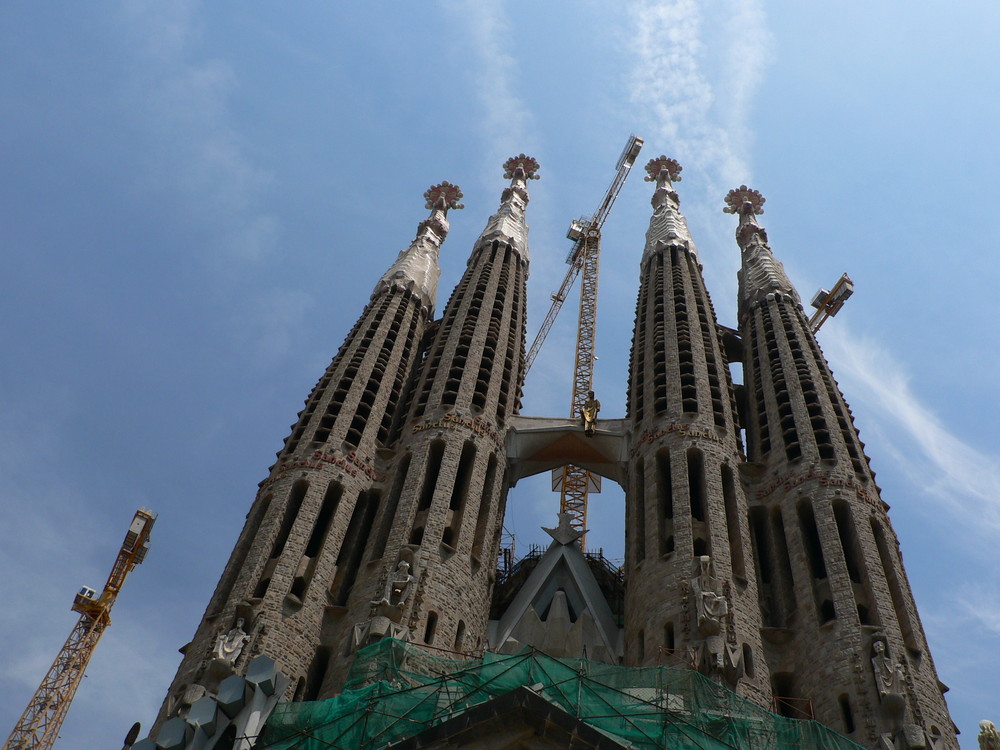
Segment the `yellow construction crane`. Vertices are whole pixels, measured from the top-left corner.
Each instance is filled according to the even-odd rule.
[[[85,586],[76,595],[71,609],[81,614],[80,618],[3,747],[3,750],[49,750],[54,744],[73,698],[96,646],[103,633],[111,623],[110,611],[125,580],[134,567],[144,561],[148,548],[149,538],[156,516],[145,508],[136,512],[100,597],[94,589]]]
[[[552,294],[552,305],[526,356],[526,370],[530,368],[542,345],[577,276],[582,275],[577,342],[574,364],[571,418],[580,419],[583,413],[592,397],[601,229],[644,143],[642,138],[631,135],[616,165],[616,173],[597,211],[590,217],[584,217],[572,221],[567,235],[574,243],[566,261],[570,267],[558,291]],[[582,532],[586,529],[588,496],[591,491],[599,491],[599,477],[593,476],[585,469],[567,464],[554,475],[553,489],[561,493],[560,512],[570,515],[570,526]],[[581,546],[586,541],[581,536]]]
[[[809,320],[810,329],[815,334],[827,319],[837,314],[854,291],[854,283],[845,272],[831,290],[821,289],[815,294],[811,304],[817,310]]]

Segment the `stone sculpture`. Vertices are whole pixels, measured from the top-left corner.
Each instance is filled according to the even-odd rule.
[[[704,555],[697,558],[696,576],[690,582],[695,605],[695,630],[703,640],[699,648],[700,656],[699,663],[707,674],[719,674],[725,669],[725,644],[722,636],[723,628],[723,619],[728,615],[729,609],[727,599],[723,594],[721,582],[712,575],[712,564],[710,556]]]
[[[404,606],[409,597],[412,590],[415,578],[410,572],[410,564],[405,560],[400,560],[394,572],[388,575],[382,598],[372,601],[373,605],[387,604],[392,607],[400,609]]]
[[[249,634],[243,630],[244,618],[239,617],[234,626],[227,632],[219,634],[213,652],[214,658],[222,660],[230,664],[234,664],[241,654],[245,645],[250,638]]]
[[[593,436],[596,431],[596,422],[598,413],[601,407],[600,401],[595,398],[595,393],[591,390],[589,393],[588,399],[584,404],[581,410],[581,416],[584,428],[584,431],[587,436]]]
[[[1000,750],[1000,733],[993,722],[989,720],[983,720],[979,722],[980,731],[978,737],[979,747],[983,750]]]

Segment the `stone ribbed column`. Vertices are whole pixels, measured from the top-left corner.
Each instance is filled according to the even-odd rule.
[[[657,182],[643,256],[630,370],[628,411],[633,433],[626,498],[626,662],[635,665],[677,663],[691,657],[699,669],[762,703],[770,696],[759,633],[760,618],[744,492],[738,474],[743,461],[727,359],[711,302],[704,285],[695,244],[691,238],[671,181],[679,181],[680,165],[661,156],[647,164],[648,180]]]
[[[739,297],[740,326],[745,348],[745,375],[749,408],[748,440],[751,517],[761,593],[761,610],[774,694],[811,701],[817,719],[868,747],[957,747],[956,738],[901,561],[898,544],[847,405],[808,324],[797,293],[767,244],[767,233],[756,220],[765,200],[758,192],[743,186],[728,193],[726,212],[738,214],[737,240],[742,252]],[[795,701],[780,706],[785,712],[794,713]]]
[[[254,656],[266,652],[292,680],[288,699],[318,698],[333,650],[331,619],[348,599],[362,559],[359,538],[371,526],[382,496],[378,455],[389,439],[435,301],[440,247],[448,232],[447,210],[461,207],[458,187],[445,182],[424,193],[431,216],[420,224],[414,240],[379,281],[364,312],[312,392],[248,514],[246,523],[192,642],[183,648],[184,657],[159,717],[171,715],[233,671],[241,672]],[[243,644],[224,659],[212,652],[220,634],[230,632]]]

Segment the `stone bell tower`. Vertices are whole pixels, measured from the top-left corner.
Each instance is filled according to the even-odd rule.
[[[504,163],[504,176],[512,182],[503,192],[500,205],[475,243],[464,273],[430,337],[419,372],[415,376],[388,476],[389,493],[366,559],[371,560],[349,604],[353,633],[349,649],[361,646],[387,635],[446,650],[469,651],[484,647],[507,486],[504,438],[510,418],[518,412],[524,373],[526,294],[528,251],[525,211],[529,198],[525,183],[537,178],[538,162],[522,154]]]
[[[736,237],[743,257],[739,279],[739,313],[749,417],[747,427],[750,526],[752,530],[766,656],[778,709],[794,713],[797,700],[810,700],[816,719],[871,748],[957,748],[957,741],[903,567],[898,544],[850,412],[804,314],[798,294],[771,251],[765,229],[757,221],[765,198],[743,185],[727,194],[725,211],[740,217]]]
[[[331,651],[329,607],[346,603],[358,573],[361,551],[357,536],[369,527],[381,501],[377,454],[387,443],[402,403],[401,395],[417,360],[420,343],[432,314],[440,271],[438,263],[439,249],[448,232],[447,210],[460,207],[461,189],[444,181],[424,193],[431,215],[419,225],[416,237],[375,286],[371,300],[310,395],[247,515],[247,521],[192,641],[181,650],[184,656],[160,713],[160,721],[214,689],[220,680],[235,672],[243,673],[251,658],[266,651],[293,680],[290,698],[316,699]]]
[[[722,334],[703,280],[699,259],[672,183],[680,180],[681,165],[663,155],[648,162],[646,180],[656,182],[652,213],[643,254],[629,380],[628,411],[632,432],[626,500],[626,655],[627,663],[691,665],[762,703],[769,694],[766,665],[760,638],[760,616],[745,497],[738,470],[743,461],[734,396]]]

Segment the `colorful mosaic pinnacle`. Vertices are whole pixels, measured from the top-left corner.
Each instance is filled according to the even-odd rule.
[[[741,187],[730,190],[725,199],[727,206],[722,210],[726,213],[745,215],[751,214],[759,215],[763,213],[763,206],[765,199],[760,192],[741,184]]]
[[[518,180],[540,179],[537,173],[539,169],[539,163],[535,158],[521,154],[510,158],[503,164],[504,172],[504,178]]]
[[[657,182],[667,179],[673,182],[678,182],[682,179],[680,175],[682,168],[680,164],[674,159],[662,155],[649,161],[645,168],[648,176],[643,179],[650,182],[656,181]]]
[[[425,208],[432,210],[464,209],[464,205],[460,201],[463,197],[463,193],[459,186],[453,184],[447,181],[444,181],[436,185],[431,186],[423,195],[426,201]]]

